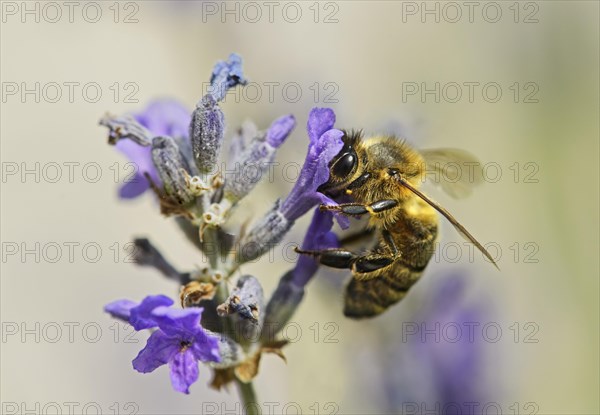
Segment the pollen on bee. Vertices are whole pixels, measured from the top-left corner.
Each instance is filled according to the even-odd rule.
[[[346,189],[345,192],[347,195],[350,195],[354,192],[350,189]]]

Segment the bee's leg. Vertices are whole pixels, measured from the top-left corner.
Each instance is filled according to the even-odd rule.
[[[320,264],[335,268],[346,269],[351,269],[356,273],[361,274],[360,279],[367,279],[377,276],[368,274],[392,264],[396,259],[396,254],[389,254],[371,253],[364,255],[358,255],[347,250],[341,249],[326,249],[319,251],[307,251],[296,248],[295,250],[297,253],[314,256],[318,259]]]
[[[354,262],[359,256],[347,250],[334,248],[321,250],[320,251],[302,250],[296,247],[295,252],[301,254],[313,256],[319,260],[320,264],[335,268],[346,269],[351,269]]]
[[[395,200],[387,199],[375,202],[368,205],[357,203],[347,203],[336,205],[320,205],[318,209],[322,210],[338,212],[352,216],[359,216],[367,213],[374,214],[388,210],[397,206],[399,201]]]
[[[396,260],[396,256],[392,254],[379,254],[373,253],[357,258],[352,267],[352,271],[357,279],[366,280],[378,276],[379,274],[374,272],[391,265]]]
[[[399,251],[395,242],[392,237],[390,232],[386,229],[382,229],[382,235],[384,240],[394,256],[399,256]]]

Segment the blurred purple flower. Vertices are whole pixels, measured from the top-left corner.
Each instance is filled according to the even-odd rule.
[[[491,383],[498,381],[486,359],[484,339],[481,332],[483,326],[490,322],[491,312],[489,302],[483,300],[475,302],[467,301],[468,280],[464,274],[454,273],[435,280],[425,300],[420,303],[418,312],[402,325],[401,338],[396,337],[394,343],[382,353],[382,382],[391,410],[409,413],[479,413],[486,404],[497,400],[500,387]]]
[[[219,347],[219,339],[205,331],[200,324],[203,308],[174,309],[169,307],[174,302],[166,296],[147,296],[139,305],[129,300],[119,300],[105,306],[105,310],[115,317],[129,322],[137,330],[158,327],[148,339],[146,345],[132,362],[134,369],[142,373],[148,373],[165,364],[169,364],[171,383],[175,390],[188,394],[190,385],[198,380],[198,361],[207,362],[220,362]]]
[[[191,116],[189,110],[177,101],[168,99],[159,99],[151,102],[142,112],[133,114],[134,119],[151,132],[152,136],[168,136],[176,138],[187,138]],[[134,176],[119,189],[119,197],[126,199],[136,198],[150,188],[144,173],[148,173],[154,182],[161,186],[161,181],[157,171],[153,164],[151,154],[152,146],[141,146],[130,140],[119,140],[115,146],[134,164],[136,170]]]
[[[336,119],[335,114],[330,108],[315,108],[310,111],[307,127],[308,135],[310,141],[306,158],[298,179],[291,191],[282,203],[280,211],[288,221],[293,222],[317,204],[337,204],[332,199],[317,191],[318,186],[326,182],[329,177],[329,163],[342,148],[343,144],[342,138],[343,132],[333,128]],[[337,216],[340,226],[347,227],[348,221],[346,217]]]

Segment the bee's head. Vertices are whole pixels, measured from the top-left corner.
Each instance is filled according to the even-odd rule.
[[[359,165],[359,157],[356,151],[356,146],[359,141],[362,133],[353,131],[349,133],[345,131],[342,138],[344,145],[340,152],[329,162],[329,178],[327,182],[320,185],[317,190],[318,191],[332,197],[338,196],[343,188],[348,184],[355,175]]]

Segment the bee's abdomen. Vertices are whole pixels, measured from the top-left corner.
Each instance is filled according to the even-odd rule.
[[[380,314],[392,305],[400,301],[406,296],[409,289],[418,281],[434,252],[437,233],[437,221],[417,221],[413,218],[398,224],[394,237],[400,252],[400,256],[394,263],[378,272],[375,277],[366,279],[352,278],[346,289],[344,312],[347,317],[358,318],[371,317]]]
[[[392,305],[398,302],[405,297],[408,291],[420,277],[423,271],[421,270],[413,270],[400,263],[395,263],[383,274],[376,278],[365,280],[359,280],[353,277],[346,289],[344,312],[346,316],[354,318],[361,318],[374,316],[380,314]]]

